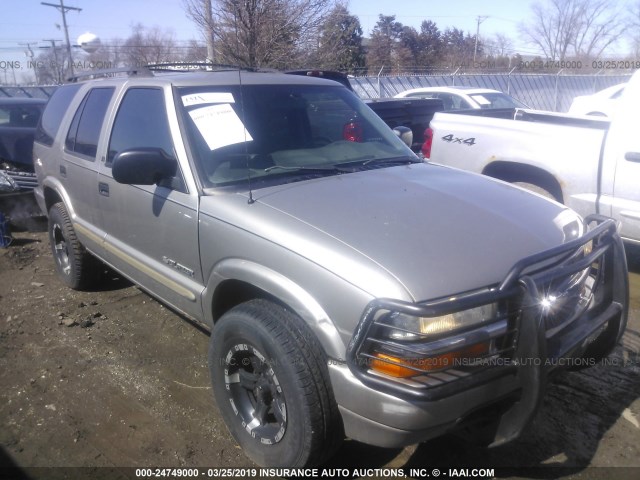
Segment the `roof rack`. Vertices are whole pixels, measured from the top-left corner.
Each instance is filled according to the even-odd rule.
[[[224,71],[233,70],[256,71],[255,68],[239,66],[239,65],[213,63],[204,61],[205,62],[165,62],[145,65],[149,70],[156,71],[187,72],[196,70],[201,71]]]
[[[212,63],[210,62],[163,62],[133,67],[124,67],[108,69],[92,70],[78,73],[66,79],[70,82],[76,82],[80,79],[90,78],[95,78],[103,76],[112,76],[116,74],[126,74],[130,76],[152,76],[153,72],[181,72],[206,71],[227,71],[231,70],[258,71],[250,67],[244,67],[236,65]]]
[[[124,73],[128,74],[130,76],[136,75],[141,76],[151,76],[151,70],[146,66],[140,66],[136,67],[125,67],[109,69],[104,69],[81,72],[67,78],[67,81],[72,82],[76,82],[80,79],[90,77],[95,78],[99,76],[105,76]]]

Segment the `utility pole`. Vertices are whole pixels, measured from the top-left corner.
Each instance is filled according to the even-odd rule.
[[[215,42],[214,25],[212,8],[212,4],[211,0],[205,0],[203,5],[204,11],[204,17],[206,37],[207,47],[207,61],[214,65],[215,61]]]
[[[45,2],[41,2],[42,5],[54,7],[60,11],[62,15],[63,25],[67,47],[67,50],[69,65],[71,75],[72,77],[74,73],[73,68],[73,61],[71,49],[71,45],[69,39],[68,28],[66,20],[66,13],[72,10],[79,11],[83,10],[81,8],[66,6],[64,4],[64,0],[59,0],[60,4],[56,4]]]
[[[475,41],[474,53],[473,60],[475,66],[477,51],[478,46],[479,28],[481,23],[485,21],[485,20],[490,17],[486,16],[477,16],[476,21],[477,19],[477,29]]]

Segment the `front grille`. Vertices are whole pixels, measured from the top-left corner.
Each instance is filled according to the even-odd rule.
[[[497,377],[515,373],[523,362],[541,362],[567,354],[603,327],[597,317],[612,306],[613,265],[614,250],[622,246],[613,221],[598,218],[599,225],[579,239],[527,258],[514,265],[501,284],[447,298],[427,302],[413,303],[382,299],[374,300],[366,310],[348,347],[347,361],[352,372],[362,381],[391,391],[417,397],[436,399]],[[494,315],[474,317],[474,323],[448,322],[452,328],[433,333],[428,326],[446,319],[472,312],[486,312],[489,305],[494,310]],[[412,322],[402,323],[407,316]]]
[[[14,180],[19,187],[23,189],[33,190],[38,184],[37,178],[35,173],[26,172],[14,170],[6,170],[5,173]]]
[[[38,186],[38,179],[35,173],[27,172],[22,172],[18,170],[5,170],[4,173],[11,177],[16,184],[22,189],[27,190],[32,190]]]

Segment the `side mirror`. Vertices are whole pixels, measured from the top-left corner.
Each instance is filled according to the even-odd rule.
[[[626,152],[625,156],[625,160],[632,162],[639,162],[640,164],[640,152]]]
[[[413,133],[411,129],[407,127],[403,126],[398,126],[393,129],[393,131],[410,149],[413,144]]]
[[[164,179],[175,176],[177,167],[177,163],[175,159],[167,155],[162,148],[137,148],[135,149],[125,150],[117,154],[114,159],[112,165],[112,173],[113,177],[118,183],[140,185],[152,185],[157,184]]]

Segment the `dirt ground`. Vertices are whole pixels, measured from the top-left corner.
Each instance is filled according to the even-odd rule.
[[[20,467],[3,471],[20,472],[29,478],[74,477],[81,471],[84,478],[133,476],[132,470],[111,470],[98,467],[252,467],[226,430],[213,401],[206,363],[208,334],[166,308],[115,274],[108,275],[100,291],[76,292],[65,287],[56,279],[45,233],[14,233],[15,241],[8,249],[0,249],[0,466]],[[445,465],[456,468],[496,468],[496,477],[637,478],[640,468],[640,252],[629,252],[632,285],[630,321],[623,343],[607,362],[586,371],[560,374],[550,388],[538,418],[521,439],[509,445],[490,450],[475,447],[451,436],[399,450],[387,450],[347,441],[328,468],[425,468]],[[634,469],[592,469],[584,467],[639,467]],[[50,467],[85,467],[77,471]],[[542,467],[567,467],[561,471]]]

